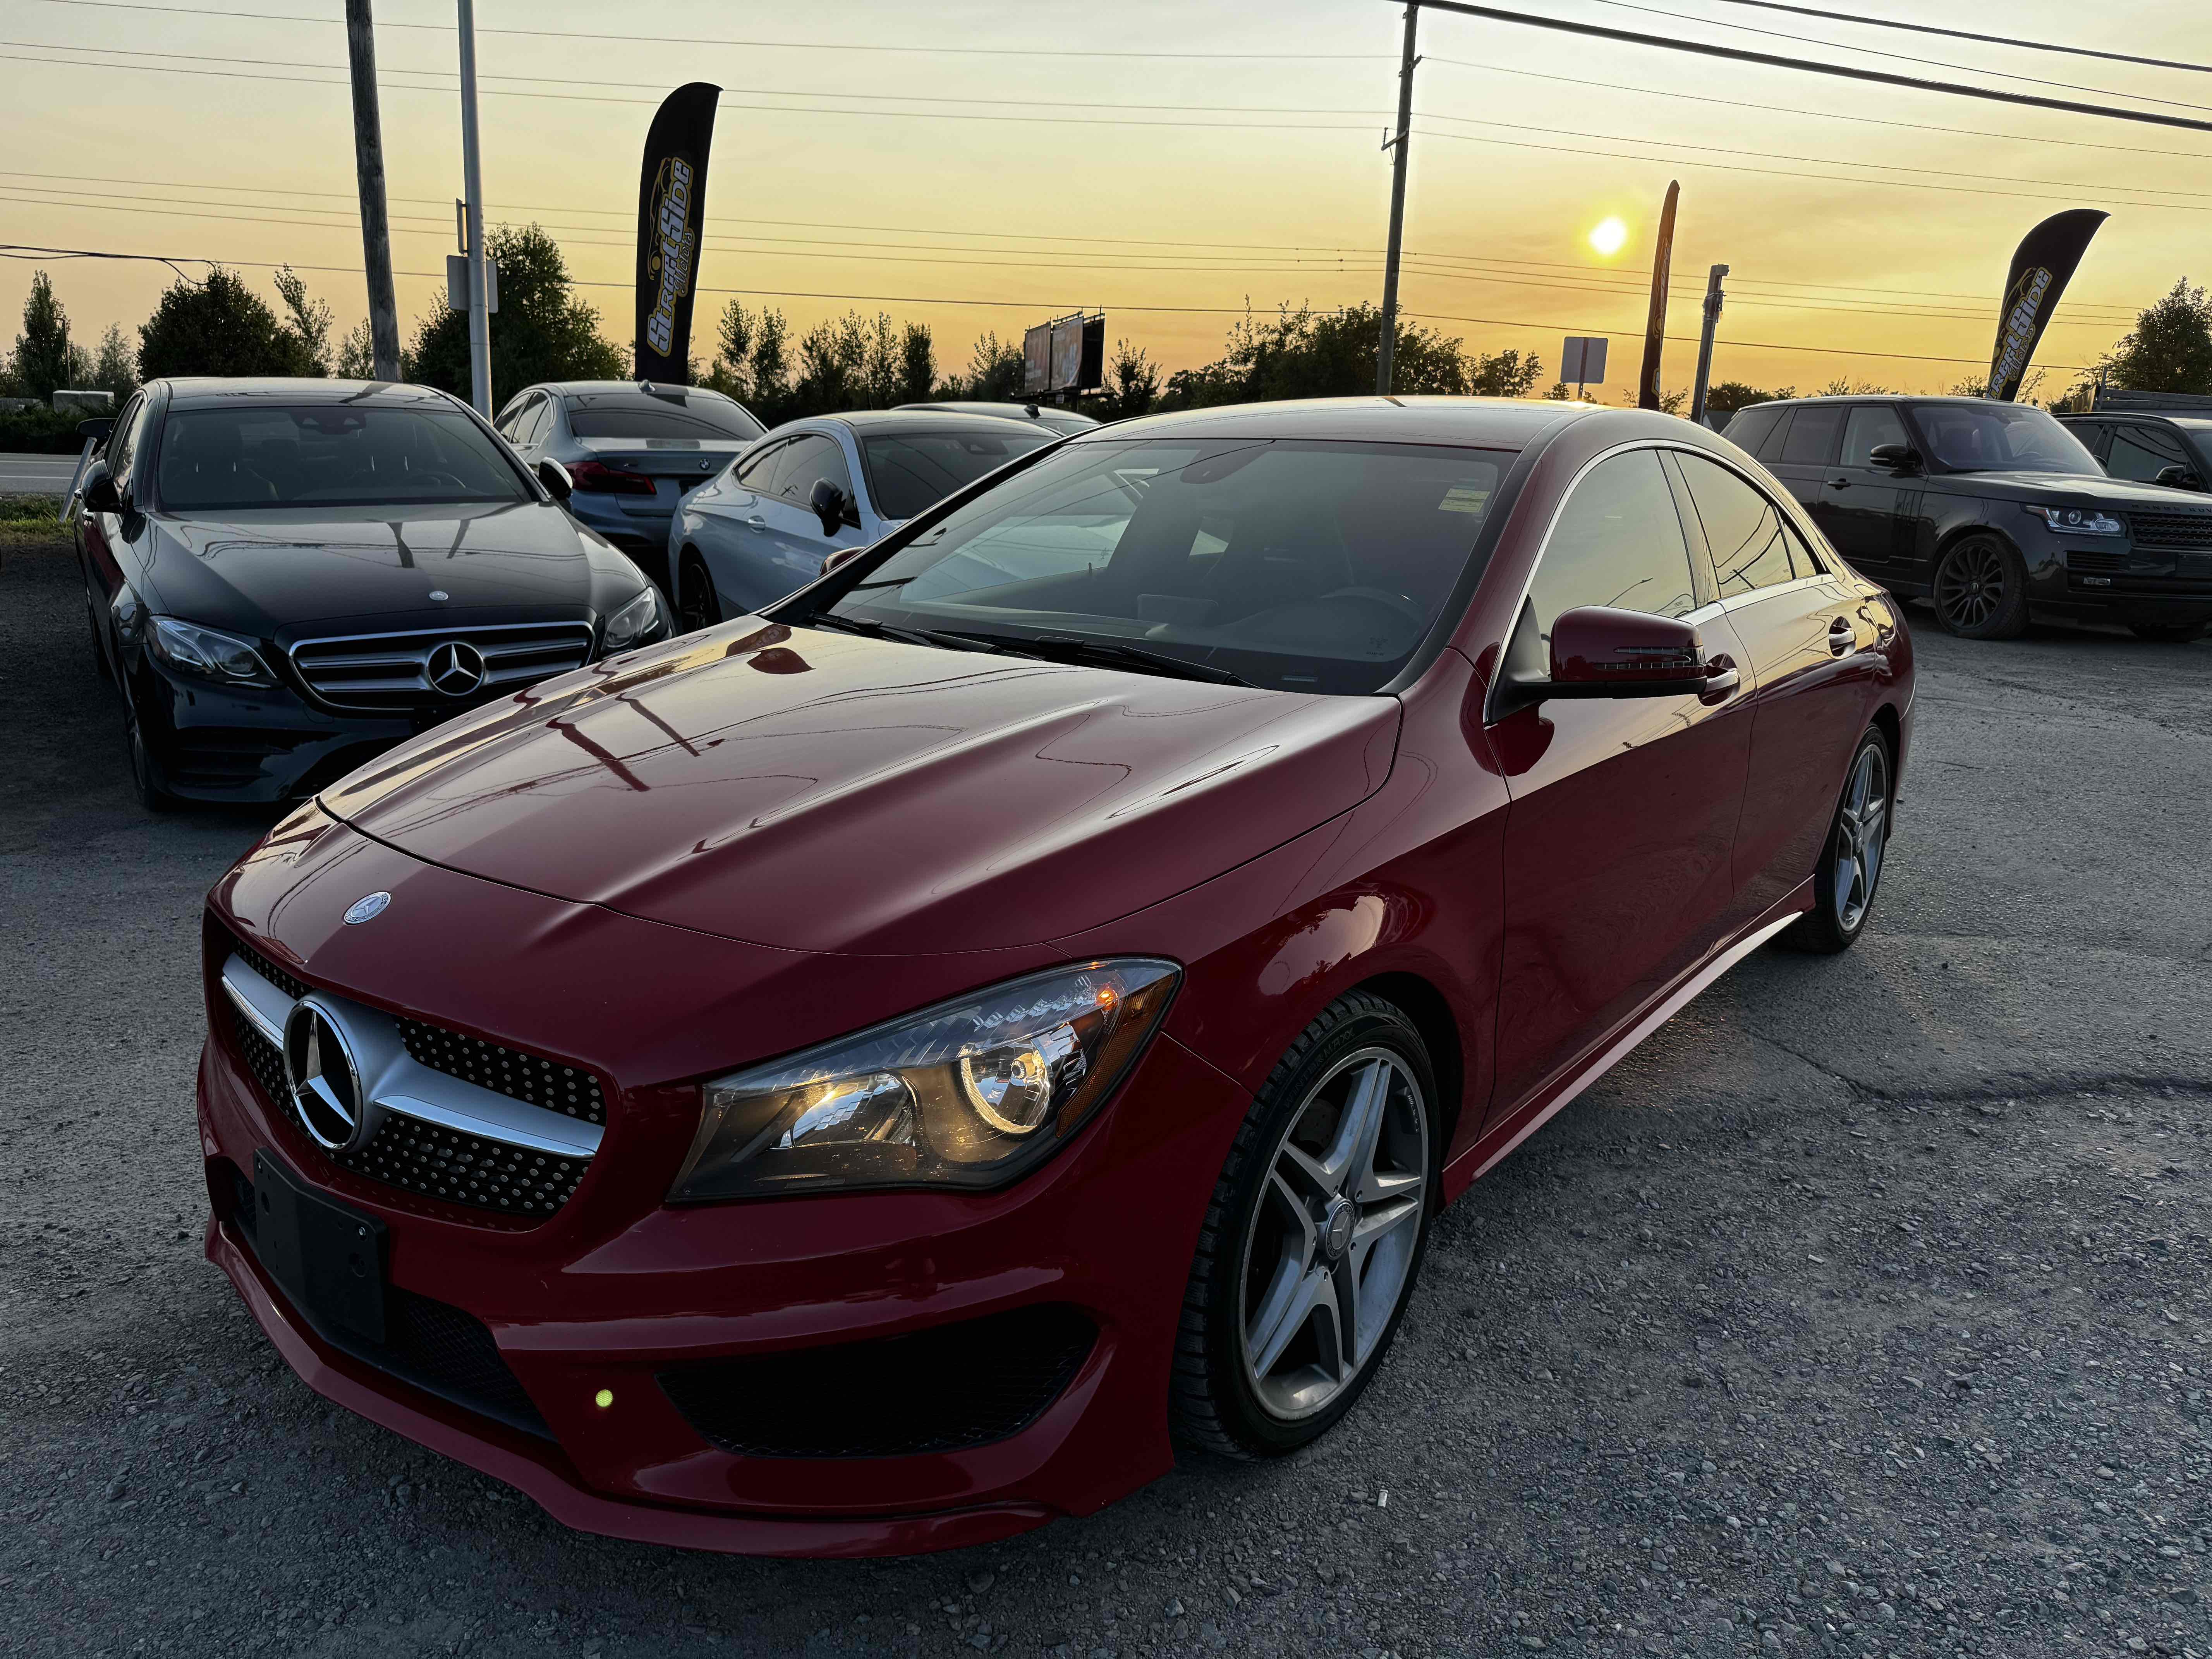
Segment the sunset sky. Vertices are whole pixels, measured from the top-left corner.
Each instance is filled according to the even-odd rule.
[[[975,337],[1090,306],[1170,371],[1212,357],[1237,311],[1379,300],[1401,10],[1382,0],[905,5],[837,0],[801,8],[745,0],[481,0],[477,15],[488,222],[538,222],[557,237],[611,338],[627,343],[639,150],[658,97],[692,78],[726,88],[713,154],[696,351],[730,290],[781,307],[798,328],[852,306],[930,323],[945,368],[963,365]],[[1565,332],[1612,336],[1608,402],[1633,380],[1658,201],[1670,176],[1683,184],[1665,382],[1688,384],[1706,266],[1733,266],[1714,376],[1808,390],[1837,377],[1929,391],[1986,368],[2006,261],[2030,223],[2070,205],[2112,211],[2037,357],[2054,394],[2176,279],[2212,269],[2212,134],[2067,115],[1594,42],[1516,25],[1425,13],[1406,240],[1405,309],[1479,349],[1533,348],[1554,371]],[[0,80],[0,241],[225,261],[273,300],[268,266],[290,261],[349,328],[365,312],[341,0],[6,0]],[[2212,77],[1836,23],[1706,0],[1527,0],[1525,9],[1626,28],[2212,120]],[[441,296],[461,173],[453,8],[430,0],[378,0],[379,53],[403,333]],[[2199,4],[1879,0],[1880,15],[2171,58],[2211,58]],[[80,342],[143,320],[173,274],[160,264],[46,259]],[[36,265],[0,259],[4,346]],[[1609,258],[1587,236],[1610,215],[1629,234]]]

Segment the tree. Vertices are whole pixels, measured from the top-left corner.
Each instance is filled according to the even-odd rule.
[[[629,356],[599,334],[598,313],[575,295],[558,246],[539,226],[495,228],[487,236],[487,251],[499,266],[499,310],[489,317],[492,385],[495,393],[546,380],[627,379],[631,364]],[[418,322],[406,372],[410,379],[467,398],[471,384],[467,313],[439,306]]]
[[[288,264],[280,266],[273,280],[288,313],[288,327],[299,343],[306,360],[314,365],[311,372],[325,377],[330,374],[331,357],[329,338],[333,317],[327,301],[308,299],[304,282]]]
[[[994,330],[979,336],[972,350],[966,374],[948,385],[946,392],[968,399],[985,401],[1012,401],[1022,398],[1026,374],[1025,359],[1019,342],[1000,339]]]
[[[307,346],[236,274],[216,265],[199,284],[181,278],[164,292],[151,319],[139,327],[138,372],[147,380],[180,375],[253,376],[312,376],[320,373]]]
[[[2162,299],[2139,313],[2136,326],[2101,360],[2107,384],[2117,389],[2212,394],[2212,302],[2203,287],[2191,287],[2185,276]]]
[[[1709,386],[1706,408],[1708,414],[1717,419],[1732,415],[1741,409],[1759,403],[1790,398],[1797,395],[1793,386],[1767,391],[1739,381],[1723,381]]]
[[[374,378],[373,338],[368,322],[365,319],[349,331],[338,348],[336,362],[336,374],[338,378],[350,380],[371,380]]]
[[[136,390],[139,383],[137,355],[125,338],[119,325],[110,323],[102,336],[98,355],[85,381],[91,386],[108,391],[113,397],[118,409]]]
[[[1363,304],[1326,314],[1286,308],[1264,322],[1249,313],[1231,326],[1224,354],[1213,362],[1170,376],[1163,407],[1179,409],[1238,402],[1368,394],[1375,385],[1381,329],[1380,308]],[[1407,394],[1525,396],[1540,380],[1541,364],[1536,354],[1511,350],[1492,355],[1468,352],[1462,341],[1401,318],[1395,332],[1393,381],[1395,391]]]
[[[1161,398],[1161,376],[1158,368],[1151,362],[1146,352],[1125,340],[1118,341],[1105,374],[1104,395],[1092,411],[1103,421],[1137,418],[1151,412]]]
[[[905,325],[901,336],[899,379],[894,401],[902,403],[930,400],[937,380],[933,336],[926,325],[910,322]]]
[[[33,273],[31,289],[23,308],[23,332],[17,337],[9,366],[13,380],[22,388],[21,394],[49,402],[54,391],[75,384],[71,373],[77,365],[73,358],[67,314],[56,296],[48,274],[42,270]]]

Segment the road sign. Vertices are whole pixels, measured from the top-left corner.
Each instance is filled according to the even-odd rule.
[[[1602,337],[1565,337],[1560,380],[1577,385],[1602,384],[1605,379],[1608,340]]]

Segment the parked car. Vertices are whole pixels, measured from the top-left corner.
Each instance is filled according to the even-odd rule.
[[[909,403],[895,406],[899,411],[930,410],[975,416],[987,416],[1033,422],[1062,434],[1072,434],[1095,428],[1102,423],[1092,417],[1070,409],[1034,402],[951,401]]]
[[[2142,412],[2096,413],[2058,416],[2061,423],[2087,447],[2109,477],[2204,493],[2212,471],[2212,417]]]
[[[667,635],[667,612],[630,562],[560,507],[566,484],[555,464],[534,476],[464,404],[429,388],[331,380],[172,380],[152,381],[129,402],[80,482],[73,518],[95,663],[121,692],[132,782],[142,801],[158,810],[186,802],[281,802],[307,795],[397,743],[489,699],[510,700],[538,681]]]
[[[866,545],[953,490],[1055,439],[1050,429],[990,419],[861,411],[788,422],[747,450],[726,472],[687,498],[672,524],[666,562],[674,572],[679,624],[687,632],[763,607],[819,576],[831,554]]]
[[[1118,425],[1030,455],[947,499],[778,605],[452,724],[296,811],[216,885],[204,922],[209,1034],[198,1096],[215,1259],[288,1363],[330,1399],[516,1486],[574,1527],[700,1548],[839,1555],[957,1547],[1091,1511],[1167,1471],[1175,1441],[1255,1458],[1313,1442],[1360,1399],[1405,1313],[1436,1213],[1686,1001],[1767,939],[1838,951],[1870,925],[1913,722],[1912,646],[1896,605],[1837,558],[1784,490],[1718,437],[1668,416],[1582,404],[1404,398],[1218,408]]]
[[[2036,618],[2119,622],[2148,641],[2188,641],[2212,620],[2212,506],[2175,489],[2110,478],[2076,436],[2045,411],[2025,405],[1959,398],[1820,398],[1759,404],[1737,412],[1726,437],[1758,458],[1785,484],[1849,562],[1897,594],[1928,598],[1946,629],[1972,640],[2016,638]]]
[[[640,381],[576,381],[535,385],[514,394],[495,423],[528,465],[550,459],[562,464],[574,488],[567,505],[576,517],[632,558],[672,603],[677,593],[666,561],[669,526],[684,496],[708,482],[766,429],[740,403],[708,389]]]

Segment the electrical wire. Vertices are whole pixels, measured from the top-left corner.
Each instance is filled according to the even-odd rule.
[[[1965,31],[1892,19],[1834,12],[1770,0],[1720,0],[1723,3],[1839,21],[2016,47],[2160,68],[2212,74],[2212,65],[2110,52],[2060,44]]]

